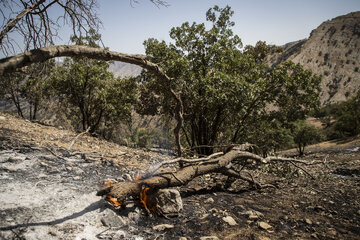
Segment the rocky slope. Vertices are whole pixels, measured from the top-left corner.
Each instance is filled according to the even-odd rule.
[[[282,46],[284,50],[282,53],[278,53],[269,57],[269,63],[275,65],[288,60],[301,64],[307,69],[311,70],[322,77],[321,90],[321,102],[323,105],[343,101],[354,95],[359,90],[360,86],[360,12],[353,12],[322,23],[319,27],[312,31],[308,39],[293,42]]]
[[[109,71],[113,73],[114,73],[115,77],[131,77],[136,76],[140,74],[142,69],[138,66],[136,65],[119,62],[115,62],[109,66]]]

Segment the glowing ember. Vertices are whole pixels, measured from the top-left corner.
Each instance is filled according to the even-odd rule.
[[[118,199],[111,197],[113,196],[107,195],[106,196],[109,201],[117,206],[121,206],[122,204],[121,203],[116,200]]]
[[[122,203],[117,201],[117,199],[109,195],[106,195],[106,197],[108,200],[110,202],[116,206],[119,207],[123,204]],[[115,184],[115,181],[111,179],[107,180],[104,183],[105,188],[106,188],[110,187],[114,182]]]
[[[138,173],[133,179],[133,181],[141,180],[142,179],[142,175],[141,177]]]

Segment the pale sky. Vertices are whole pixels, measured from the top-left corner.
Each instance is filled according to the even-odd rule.
[[[182,23],[187,21],[191,23],[194,21],[198,23],[205,22],[205,14],[208,9],[216,4],[222,7],[229,5],[235,13],[232,19],[235,22],[234,33],[240,36],[244,45],[250,44],[253,45],[260,40],[265,41],[270,44],[282,45],[289,42],[298,40],[308,38],[311,31],[325,21],[341,15],[356,11],[360,11],[360,0],[239,0],[166,0],[171,6],[158,8],[146,0],[138,0],[140,4],[136,4],[132,7],[129,0],[101,0],[100,3],[100,18],[102,19],[104,28],[101,32],[104,44],[112,50],[127,53],[144,53],[143,41],[151,37],[161,40],[170,41],[169,32],[172,27],[180,26]]]
[[[260,40],[272,44],[281,45],[290,42],[308,38],[311,31],[325,21],[351,12],[360,11],[360,0],[164,0],[171,6],[158,8],[148,0],[137,0],[138,4],[130,5],[130,0],[98,0],[99,4],[98,14],[103,23],[103,27],[100,31],[104,45],[114,51],[125,53],[144,53],[143,42],[150,37],[170,42],[169,32],[172,27],[176,27],[187,21],[200,23],[205,22],[205,15],[207,10],[215,5],[222,7],[229,5],[235,13],[232,19],[235,23],[233,30],[242,40],[244,45],[253,45]],[[63,40],[56,40],[55,44],[71,44],[69,40],[71,32],[68,27],[64,27],[58,32]],[[49,13],[58,14],[56,9],[51,9]]]

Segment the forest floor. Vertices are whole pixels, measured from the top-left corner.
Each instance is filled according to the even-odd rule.
[[[14,116],[0,113],[0,239],[182,239],[254,239],[258,240],[275,239],[360,239],[360,137],[317,144],[306,148],[306,154],[302,159],[308,161],[319,160],[322,164],[303,166],[305,171],[290,165],[277,164],[254,170],[253,175],[258,182],[271,184],[276,187],[257,190],[250,189],[247,183],[235,181],[228,190],[223,190],[224,177],[217,174],[204,175],[195,179],[186,186],[179,188],[182,198],[184,207],[179,216],[168,219],[160,216],[149,216],[136,200],[127,209],[115,210],[96,194],[105,179],[114,179],[126,182],[152,165],[174,157],[165,152],[134,149],[114,144],[85,135],[79,137],[69,151],[69,147],[78,134],[73,132],[24,120]],[[296,156],[296,149],[277,153],[284,156]]]

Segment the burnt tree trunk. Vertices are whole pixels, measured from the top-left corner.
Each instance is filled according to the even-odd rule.
[[[216,153],[206,158],[200,159],[180,159],[180,158],[166,162],[173,164],[180,161],[188,165],[175,172],[156,175],[152,177],[141,180],[138,180],[130,182],[122,182],[116,183],[102,190],[98,191],[97,195],[102,196],[104,195],[116,198],[119,201],[123,201],[130,196],[135,197],[139,196],[143,186],[151,188],[158,189],[180,186],[186,185],[191,180],[198,176],[210,173],[220,173],[225,175],[231,177],[243,180],[258,188],[263,187],[253,179],[240,175],[242,174],[231,166],[234,164],[241,164],[244,166],[248,164],[247,161],[252,160],[257,162],[260,164],[266,164],[278,161],[292,163],[295,167],[299,167],[295,164],[298,163],[309,165],[314,163],[310,163],[299,160],[272,156],[265,158],[255,154],[245,151],[243,146],[239,146],[234,148],[225,154],[221,153]],[[301,169],[311,176],[305,169],[301,168]]]

